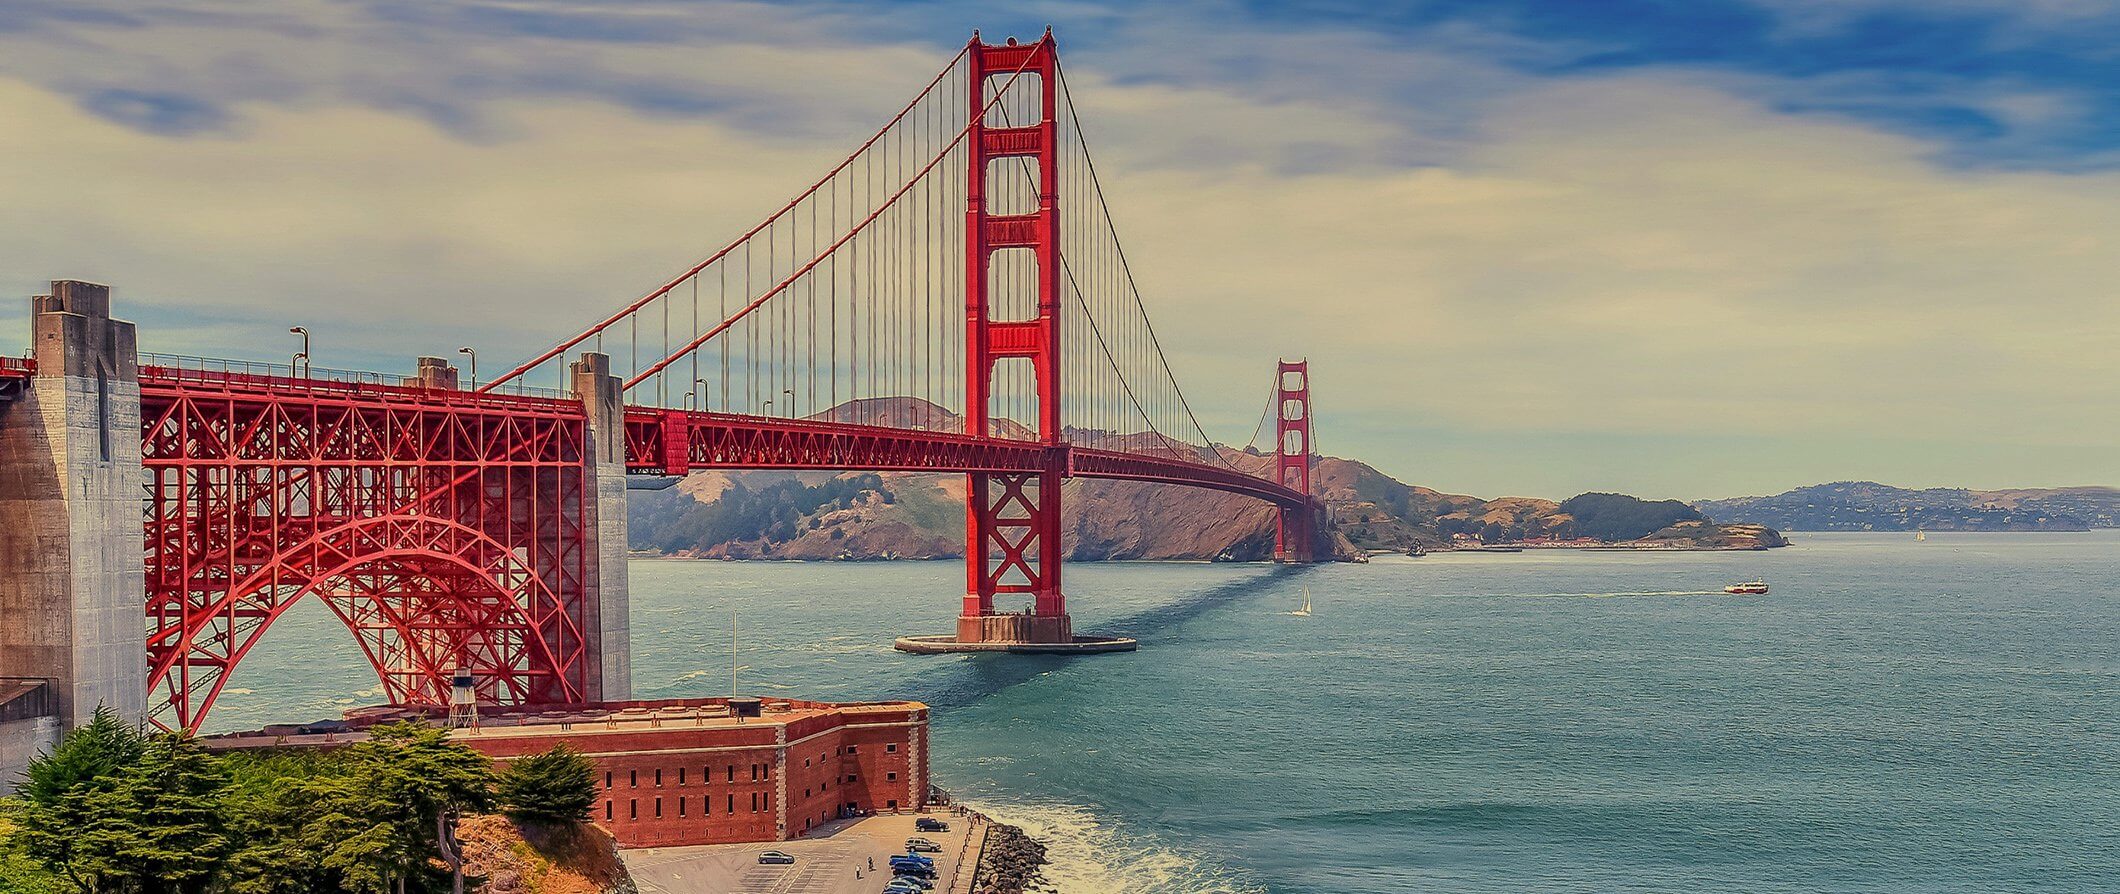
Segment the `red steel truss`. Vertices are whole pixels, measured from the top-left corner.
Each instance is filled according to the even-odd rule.
[[[594,657],[593,540],[585,490],[585,412],[577,401],[146,366],[142,368],[143,458],[149,478],[146,545],[149,686],[162,725],[196,729],[237,665],[283,612],[304,597],[317,596],[353,632],[392,703],[444,704],[453,668],[471,669],[483,699],[502,704],[579,701]],[[987,522],[1002,546],[987,561],[998,592],[1033,592],[1003,576],[1039,578],[1033,538],[1055,533],[1030,530],[1045,503],[1044,483],[1075,475],[1193,486],[1244,494],[1299,512],[1310,503],[1302,491],[1224,467],[1166,457],[935,431],[631,407],[626,414],[626,467],[636,474],[680,475],[699,468],[963,472],[986,484]]]
[[[584,413],[578,402],[475,396],[465,392],[142,367],[143,455],[149,481],[146,548],[149,686],[163,726],[197,728],[237,664],[281,614],[302,597],[316,595],[354,632],[392,703],[445,703],[452,668],[472,670],[483,698],[502,703],[580,700],[593,610],[584,597],[594,566],[584,498]]]

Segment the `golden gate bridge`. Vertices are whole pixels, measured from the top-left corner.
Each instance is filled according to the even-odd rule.
[[[393,704],[445,704],[457,672],[475,678],[478,698],[496,704],[564,704],[629,698],[624,497],[629,476],[680,476],[699,468],[956,472],[967,475],[966,584],[954,643],[970,647],[1040,647],[1075,643],[1062,588],[1061,482],[1075,476],[1218,489],[1276,506],[1276,560],[1309,563],[1317,553],[1307,364],[1280,362],[1270,392],[1276,439],[1270,460],[1219,447],[1200,426],[1167,361],[1115,228],[1050,31],[1032,43],[971,41],[872,137],[765,220],[660,287],[488,381],[464,383],[445,362],[424,358],[414,378],[136,353],[131,324],[111,319],[107,287],[63,280],[33,301],[33,356],[0,361],[0,470],[20,496],[0,502],[0,527],[30,546],[1,552],[0,606],[41,618],[0,649],[4,674],[57,680],[61,718],[128,703],[165,728],[197,729],[244,657],[293,603],[315,596],[351,630]],[[996,611],[1002,594],[1029,596],[1026,612]]]

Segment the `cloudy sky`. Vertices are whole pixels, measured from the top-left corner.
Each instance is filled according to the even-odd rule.
[[[953,3],[429,2],[0,0],[0,293],[0,332],[25,342],[24,299],[52,277],[111,282],[148,351],[281,358],[294,322],[316,329],[318,366],[390,369],[472,342],[489,358],[518,358],[653,287],[762,217],[846,152],[947,61],[975,26],[991,37],[1055,27],[1122,233],[1173,363],[1210,432],[1238,441],[1251,429],[1274,352],[1314,360],[1322,448],[1366,459],[1403,479],[1459,492],[1563,496],[1593,488],[1687,498],[1759,493],[1850,477],[1913,485],[2030,486],[2120,482],[2120,4],[2096,0],[1460,0],[1292,3]]]

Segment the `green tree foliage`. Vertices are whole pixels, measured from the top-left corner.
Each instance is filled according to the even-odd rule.
[[[500,775],[499,794],[508,814],[519,821],[543,823],[570,823],[586,820],[597,796],[594,763],[585,756],[563,744],[543,753],[521,758],[508,765]]]
[[[1558,511],[1574,518],[1573,532],[1607,541],[1619,541],[1637,539],[1679,522],[1705,520],[1700,513],[1684,503],[1676,500],[1647,501],[1627,495],[1610,493],[1585,493],[1559,503]]]
[[[445,731],[412,722],[377,726],[367,740],[334,751],[209,754],[187,735],[144,736],[109,712],[99,712],[94,721],[69,734],[53,752],[33,762],[21,794],[0,816],[0,892],[34,894],[327,894],[409,894],[462,889],[461,857],[452,833],[456,816],[495,806],[495,775],[486,757],[449,740]]]
[[[79,891],[107,890],[106,880],[123,874],[117,850],[127,841],[133,817],[125,801],[123,772],[137,763],[146,745],[143,735],[107,707],[98,707],[90,722],[68,734],[53,751],[30,762],[19,793],[22,805],[15,842],[22,852]]]
[[[398,874],[409,879],[421,873],[429,856],[439,856],[452,870],[452,888],[461,892],[461,856],[451,832],[455,818],[466,812],[489,810],[495,805],[495,774],[487,757],[449,740],[445,730],[412,721],[372,727],[368,739],[346,749],[371,816],[387,819],[388,831],[375,827],[363,830],[363,847],[382,859],[403,859]]]
[[[197,894],[204,891],[233,847],[226,831],[223,795],[228,786],[226,772],[187,734],[172,734],[148,739],[136,763],[120,771],[119,806],[125,817],[126,841],[114,843],[124,877],[145,894]]]

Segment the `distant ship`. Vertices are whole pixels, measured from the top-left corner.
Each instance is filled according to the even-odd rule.
[[[1753,581],[1730,585],[1724,588],[1724,592],[1730,594],[1753,595],[1760,595],[1769,593],[1769,585],[1763,581]]]
[[[1306,617],[1310,616],[1312,606],[1310,593],[1306,585],[1303,592],[1304,597],[1302,607],[1290,613],[1293,616]]]

